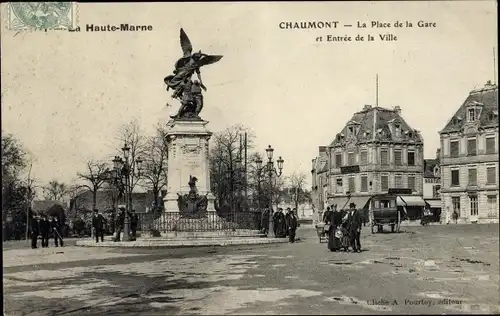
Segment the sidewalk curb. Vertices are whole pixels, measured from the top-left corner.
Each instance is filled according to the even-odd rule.
[[[282,243],[287,243],[289,239],[283,238],[255,238],[244,240],[246,239],[221,239],[217,240],[212,238],[212,240],[186,240],[172,239],[168,240],[162,239],[154,241],[152,240],[142,240],[126,242],[118,242],[106,241],[97,243],[93,240],[81,240],[76,242],[76,245],[80,247],[98,247],[121,248],[171,248],[215,246],[249,245],[260,245]]]

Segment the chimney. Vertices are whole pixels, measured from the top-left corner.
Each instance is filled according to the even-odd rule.
[[[440,158],[441,149],[439,147],[436,151],[436,159],[439,160]]]
[[[363,110],[366,111],[371,109],[373,107],[370,105],[364,105],[364,106]]]
[[[399,116],[401,114],[401,110],[400,106],[396,106],[395,105],[394,110]]]
[[[320,153],[328,151],[327,150],[327,146],[319,146],[319,151]]]

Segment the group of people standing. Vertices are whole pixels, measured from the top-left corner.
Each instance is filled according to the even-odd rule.
[[[296,235],[296,231],[298,227],[298,220],[295,209],[288,208],[285,215],[282,208],[278,208],[278,210],[272,214],[272,225],[274,236],[277,238],[289,238],[289,242],[294,243]],[[266,235],[268,234],[271,209],[268,207],[266,207],[263,213],[261,224],[262,230]]]
[[[130,227],[130,233],[133,239],[135,239],[138,225],[138,216],[134,210],[131,212],[127,212],[124,207],[119,207],[117,215],[115,221],[115,236],[113,240],[115,242],[120,242],[121,233],[124,228],[125,218],[125,214],[127,213],[128,215]],[[99,239],[104,243],[104,236],[106,221],[105,217],[100,213],[98,209],[94,209],[94,214],[92,218],[92,224],[95,231],[95,235],[96,243],[99,243]]]
[[[331,251],[338,251],[342,249],[347,252],[350,246],[353,252],[361,252],[360,237],[363,220],[362,215],[356,207],[356,203],[350,203],[349,210],[338,210],[336,205],[327,208],[327,210],[323,216],[323,220],[325,223],[325,231],[328,235],[328,249]]]
[[[45,248],[49,247],[49,239],[52,237],[54,240],[55,247],[64,246],[62,235],[62,225],[57,216],[53,216],[49,218],[47,215],[42,213],[43,214],[34,214],[31,220],[30,227],[31,225],[31,247],[34,249],[38,248],[38,240],[41,236],[41,247]]]

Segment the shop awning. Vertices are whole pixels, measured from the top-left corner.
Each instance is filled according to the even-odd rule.
[[[425,200],[425,201],[429,206],[431,208],[442,208],[441,200]]]
[[[369,196],[352,196],[346,206],[346,208],[349,208],[350,203],[355,203],[357,209],[364,209],[367,203],[370,198]]]
[[[337,197],[331,198],[328,200],[329,206],[336,204],[339,211],[341,208],[348,209],[349,207],[350,203],[355,203],[357,209],[363,209],[366,205],[367,203],[370,198],[369,196],[351,196],[350,198],[346,197]]]
[[[421,196],[398,196],[397,199],[397,205],[400,206],[425,206],[425,202]]]

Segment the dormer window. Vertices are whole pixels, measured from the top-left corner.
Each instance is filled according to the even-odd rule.
[[[396,122],[394,125],[395,132],[395,136],[398,137],[402,136],[401,135],[401,126],[399,122]]]
[[[413,132],[411,131],[408,132],[408,137],[411,138],[413,138]]]
[[[474,122],[476,119],[476,113],[475,108],[469,108],[468,111],[468,121],[470,122]]]

